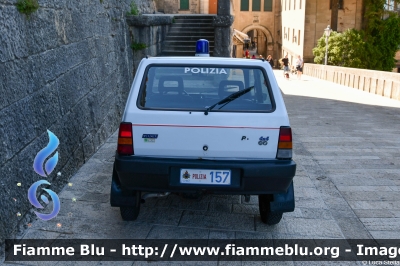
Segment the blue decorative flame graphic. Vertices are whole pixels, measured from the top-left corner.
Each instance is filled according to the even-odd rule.
[[[36,173],[44,177],[50,174],[54,169],[57,164],[58,160],[58,152],[48,159],[43,168],[43,165],[47,157],[49,157],[57,148],[59,144],[59,140],[51,131],[47,130],[49,138],[49,142],[47,146],[38,152],[34,160],[33,167]],[[50,195],[53,202],[53,211],[48,214],[43,214],[35,211],[35,213],[40,219],[45,220],[49,220],[53,218],[57,215],[60,210],[60,203],[58,195],[52,190],[42,188]],[[28,198],[31,204],[37,208],[42,209],[44,208],[39,202],[36,196],[37,189],[40,185],[44,184],[51,185],[48,181],[44,180],[40,180],[31,185],[28,191]],[[47,205],[49,202],[48,198],[44,195],[41,195],[41,198]]]
[[[60,210],[60,203],[58,195],[53,191],[49,189],[46,189],[42,188],[51,196],[53,203],[53,210],[50,214],[45,214],[39,213],[35,211],[35,214],[41,219],[46,221],[56,217]],[[40,180],[31,185],[31,186],[28,191],[28,198],[31,204],[37,208],[42,209],[43,209],[43,207],[39,202],[36,197],[36,193],[37,189],[40,185],[45,184],[50,185],[50,183],[45,180]],[[41,198],[47,205],[49,201],[46,196],[42,195]]]
[[[35,156],[33,167],[36,173],[44,177],[45,177],[51,173],[54,169],[58,161],[58,152],[56,152],[54,156],[48,159],[45,165],[45,169],[43,169],[43,165],[46,158],[54,152],[57,148],[59,144],[59,140],[51,131],[47,130],[47,131],[49,138],[49,142],[47,146],[37,153],[36,158]]]

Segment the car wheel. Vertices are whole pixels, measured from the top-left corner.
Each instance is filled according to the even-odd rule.
[[[270,203],[272,200],[272,195],[268,194],[266,195],[260,195],[258,196],[259,200],[259,209],[262,222],[266,224],[271,225],[277,224],[281,221],[283,213],[281,212],[271,212],[270,207]]]
[[[136,220],[138,216],[140,211],[141,195],[140,191],[133,191],[125,192],[124,190],[124,194],[131,194],[128,196],[134,196],[135,199],[131,206],[121,206],[120,209],[120,213],[123,220],[128,221],[132,221]]]

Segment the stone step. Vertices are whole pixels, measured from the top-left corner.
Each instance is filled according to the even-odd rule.
[[[190,25],[192,27],[201,27],[206,26],[211,27],[213,26],[212,22],[205,22],[189,21],[185,21],[181,20],[183,21],[175,21],[175,23],[172,23],[171,26],[180,26],[185,25],[183,26]]]
[[[212,53],[214,46],[214,28],[212,25],[214,15],[205,16],[203,15],[199,16],[195,15],[178,15],[174,17],[174,22],[171,26],[168,32],[163,44],[163,48],[161,54],[163,56],[194,56],[196,45],[196,41],[200,39],[207,39],[209,42],[210,55]]]
[[[163,50],[160,56],[195,56],[195,51],[181,51],[167,50]],[[210,56],[214,55],[213,54],[212,50],[211,52],[210,50]]]
[[[213,41],[214,39],[214,34],[192,34],[190,35],[179,34],[175,35],[170,35],[164,39],[167,41],[174,41],[172,40],[183,41],[187,40],[190,41],[196,41],[199,39],[205,39],[209,41]]]
[[[169,32],[174,31],[183,31],[181,30],[188,31],[199,31],[197,30],[206,31],[214,31],[214,27],[210,26],[197,26],[194,24],[188,24],[182,23],[181,25],[177,25],[170,28]]]
[[[164,45],[170,45],[170,44],[174,45],[176,44],[187,45],[185,46],[194,44],[195,45],[197,40],[193,41],[194,40],[183,40],[178,42],[175,40],[165,40],[164,43]],[[208,40],[209,42],[209,46],[213,46],[214,42],[214,40]]]
[[[194,21],[204,21],[208,22],[209,21],[213,21],[214,17],[217,17],[215,16],[192,16],[194,15],[183,16],[175,15],[174,18],[175,21],[181,20]]]
[[[194,45],[174,45],[164,46],[164,49],[162,50],[183,50],[188,51],[192,50],[195,51],[196,45],[195,47],[195,42]],[[214,45],[210,46],[209,47],[210,51],[212,49],[213,51]]]

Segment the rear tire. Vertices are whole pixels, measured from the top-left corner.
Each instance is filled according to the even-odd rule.
[[[138,216],[140,211],[141,195],[140,191],[133,191],[125,192],[124,190],[124,194],[129,194],[129,196],[133,196],[135,200],[132,202],[132,206],[121,206],[120,209],[120,213],[123,220],[128,221],[132,221],[136,220]]]
[[[269,225],[273,225],[277,224],[281,221],[283,213],[281,212],[271,212],[270,207],[270,203],[273,199],[273,197],[270,193],[266,195],[260,195],[258,196],[259,200],[259,209],[262,222]]]

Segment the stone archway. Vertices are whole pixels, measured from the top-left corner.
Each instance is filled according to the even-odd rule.
[[[266,53],[267,55],[270,54],[274,57],[274,40],[272,35],[270,31],[265,27],[261,25],[250,25],[241,30],[241,32],[247,33],[248,32],[255,29],[260,31],[266,36],[267,40],[267,49]]]

